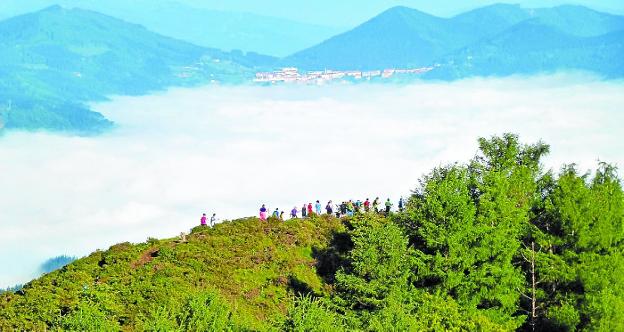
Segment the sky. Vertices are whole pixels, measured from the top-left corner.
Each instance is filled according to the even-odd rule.
[[[124,241],[141,242],[150,237],[172,237],[198,224],[201,213],[216,213],[220,219],[254,216],[261,204],[286,210],[318,199],[322,201],[382,197],[396,201],[416,187],[419,179],[435,167],[456,162],[466,162],[477,153],[477,138],[511,132],[519,134],[523,142],[532,143],[541,140],[551,145],[551,153],[544,161],[545,167],[557,170],[565,163],[576,162],[583,171],[595,168],[599,160],[624,165],[624,134],[621,129],[624,118],[624,81],[601,81],[578,73],[552,76],[474,79],[448,83],[417,83],[409,85],[256,86],[223,87],[213,86],[190,89],[175,89],[152,96],[116,98],[93,107],[117,123],[116,130],[101,136],[79,137],[46,133],[8,132],[0,140],[0,288],[29,280],[46,259],[60,255],[82,256]]]
[[[518,4],[528,7],[550,7],[565,4],[575,4],[587,6],[599,10],[624,15],[624,1],[616,0],[516,0],[509,1],[501,0],[439,0],[435,1],[423,0],[327,0],[304,1],[300,0],[230,0],[226,1],[218,0],[134,0],[130,3],[125,0],[106,0],[113,6],[156,6],[164,3],[177,1],[194,7],[229,11],[246,12],[268,16],[286,18],[296,21],[329,26],[345,28],[353,27],[362,23],[391,7],[399,5],[411,7],[434,15],[447,17],[455,15],[468,10],[496,3],[505,3]],[[102,4],[100,0],[0,0],[0,17],[37,10],[55,3],[69,4],[80,7],[81,4],[98,3]]]

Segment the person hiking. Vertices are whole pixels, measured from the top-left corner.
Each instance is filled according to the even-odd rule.
[[[217,220],[216,213],[213,213],[213,214],[210,220],[210,226],[213,227],[216,223]]]
[[[204,213],[201,218],[200,220],[201,224],[201,226],[207,226],[206,220],[207,218],[206,219],[206,214]]]
[[[306,218],[307,216],[307,207],[305,203],[304,204],[301,210],[302,216],[302,218]]]
[[[283,221],[284,219],[284,211],[281,211],[279,215],[279,219]]]
[[[264,203],[260,209],[260,218],[262,221],[266,221],[268,216],[268,212],[265,206],[265,204]]]
[[[309,214],[307,215],[311,217],[313,213],[313,208],[312,203],[309,203],[307,207],[307,212]]]
[[[389,198],[388,198],[386,202],[385,203],[385,211],[386,215],[390,215],[389,214],[391,210],[392,205],[393,205]]]
[[[347,211],[347,203],[343,201],[340,206],[340,210],[341,216],[342,216],[346,215]]]
[[[371,204],[369,199],[367,198],[363,204],[364,206],[365,212],[369,212],[370,210],[370,204]]]
[[[354,206],[352,201],[350,199],[349,201],[346,206],[347,206],[347,214],[349,217],[353,217],[354,213]]]
[[[279,218],[280,214],[279,213],[279,209],[277,208],[276,207],[275,211],[274,211],[272,216],[276,218]]]
[[[355,211],[356,213],[360,213],[361,207],[362,209],[362,204],[361,200],[358,199],[355,204]]]
[[[321,204],[319,200],[317,200],[315,204],[315,210],[317,215],[321,215],[322,213],[322,208]]]
[[[399,201],[398,206],[400,212],[403,212],[404,206],[404,201],[402,196]]]
[[[331,216],[333,213],[333,207],[331,199],[327,204],[325,208],[327,213],[327,214]]]
[[[298,218],[297,217],[298,210],[296,206],[291,210],[291,218],[296,219],[294,218]]]
[[[372,205],[375,212],[375,213],[379,213],[379,206],[380,202],[379,201],[379,197],[378,197],[373,201]]]

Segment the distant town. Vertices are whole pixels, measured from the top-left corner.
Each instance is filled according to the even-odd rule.
[[[431,71],[435,67],[426,67],[411,69],[390,69],[370,71],[359,71],[355,70],[349,71],[327,70],[319,71],[309,71],[304,73],[300,73],[298,68],[292,67],[288,67],[276,71],[268,72],[258,72],[253,82],[262,83],[297,83],[320,84],[338,80],[370,80],[374,78],[378,78],[387,79],[397,75],[419,75]]]

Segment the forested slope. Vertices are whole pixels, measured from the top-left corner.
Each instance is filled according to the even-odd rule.
[[[360,213],[354,217],[339,219],[327,216],[283,222],[275,219],[265,224],[255,218],[243,219],[208,228],[195,228],[187,239],[151,240],[141,244],[122,243],[100,251],[25,285],[23,290],[0,296],[0,330],[197,331],[219,330],[370,331],[419,331],[423,330],[498,331],[520,330],[525,331],[624,331],[624,194],[615,168],[603,163],[591,174],[579,173],[572,164],[557,172],[545,171],[539,161],[550,150],[545,144],[522,145],[514,134],[480,140],[480,153],[467,163],[438,167],[424,177],[409,200],[406,211],[388,216]]]

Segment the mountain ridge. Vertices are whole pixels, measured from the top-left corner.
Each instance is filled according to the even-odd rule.
[[[157,33],[208,48],[214,48],[226,51],[241,50],[245,52],[253,52],[275,56],[284,56],[317,43],[343,30],[343,28],[311,24],[287,19],[244,12],[233,12],[207,9],[180,1],[137,1],[109,0],[105,2],[74,0],[42,0],[30,5],[21,6],[24,10],[37,11],[45,8],[47,3],[55,3],[66,8],[80,8],[94,11],[142,25],[148,29]],[[14,8],[11,16],[11,3],[7,9],[9,17],[22,13]],[[12,6],[19,8],[19,3]],[[15,0],[4,0],[10,2]]]
[[[244,77],[252,77],[254,66],[273,59],[256,54],[230,53],[202,47],[151,32],[142,26],[93,11],[80,9],[67,9],[60,6],[52,6],[40,11],[11,18],[0,22],[0,33],[4,36],[0,41],[0,71],[6,73],[0,80],[0,96],[6,105],[0,105],[0,120],[6,129],[50,129],[85,133],[100,132],[111,127],[112,123],[84,106],[86,102],[102,100],[113,94],[138,95],[172,86],[186,86],[217,81],[226,83],[244,81]]]
[[[562,6],[547,8],[526,9],[517,5],[497,4],[475,9],[449,18],[436,17],[405,6],[394,7],[353,29],[313,47],[296,53],[284,59],[283,64],[310,70],[332,69],[345,70],[353,69],[368,70],[377,70],[389,68],[404,68],[427,67],[439,64],[450,66],[449,61],[464,61],[458,57],[464,55],[466,48],[486,47],[488,54],[502,64],[507,53],[504,48],[492,51],[488,41],[507,34],[511,39],[514,32],[527,34],[531,39],[515,38],[526,49],[537,51],[533,44],[547,45],[540,36],[518,28],[524,22],[543,26],[544,31],[550,32],[557,31],[559,38],[570,43],[568,48],[579,51],[577,63],[570,57],[559,65],[546,68],[550,72],[560,68],[574,70],[578,69],[594,71],[607,77],[615,77],[621,74],[618,70],[611,72],[609,65],[594,62],[584,63],[588,56],[587,45],[574,48],[573,45],[589,41],[588,37],[597,37],[624,29],[624,16],[602,13],[583,6]],[[460,70],[461,76],[446,76],[447,80],[480,75],[488,68],[475,68],[473,73],[467,67]],[[505,75],[516,70],[518,74],[538,73],[518,67],[510,67],[493,74]],[[617,58],[624,57],[622,53],[608,54],[608,61],[623,62]],[[613,52],[619,50],[618,40],[610,40],[614,44],[609,47]],[[423,77],[445,77],[435,70]],[[549,57],[549,50],[545,46],[542,57]],[[535,63],[531,67],[540,67]]]
[[[624,321],[616,308],[624,308],[624,189],[615,166],[602,162],[592,173],[579,173],[571,163],[556,173],[543,168],[542,161],[551,148],[543,142],[523,145],[514,134],[479,139],[479,152],[469,161],[439,166],[425,175],[400,211],[384,212],[351,206],[342,216],[310,214],[307,218],[261,220],[253,217],[220,223],[213,227],[198,226],[180,237],[159,240],[151,238],[136,244],[124,242],[96,252],[32,281],[19,290],[0,293],[0,330],[17,331],[45,330],[152,331],[413,331],[498,331],[569,330],[592,331],[606,328],[619,332],[624,326]],[[525,314],[539,307],[542,314]]]

